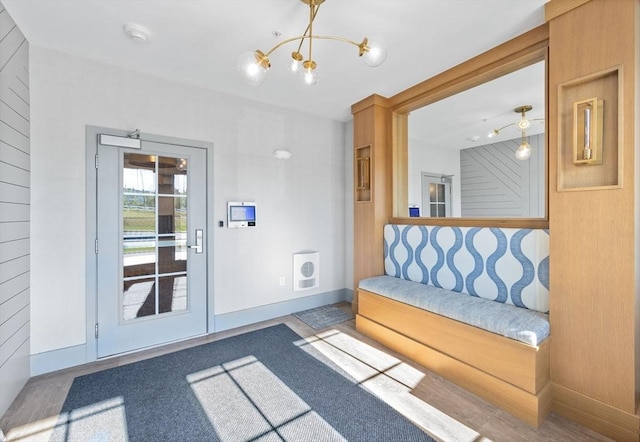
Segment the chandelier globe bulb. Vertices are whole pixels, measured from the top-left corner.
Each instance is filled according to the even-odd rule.
[[[237,70],[247,83],[254,85],[260,85],[266,78],[267,72],[269,65],[269,61],[263,54],[258,51],[249,51],[240,55],[237,61]]]
[[[375,67],[379,66],[384,63],[387,57],[387,50],[384,44],[383,40],[377,37],[366,38],[366,48],[362,55],[363,62],[370,67]]]
[[[531,155],[531,149],[529,143],[525,142],[523,142],[518,148],[515,153],[516,158],[523,161],[529,159]]]

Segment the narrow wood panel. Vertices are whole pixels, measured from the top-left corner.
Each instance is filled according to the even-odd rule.
[[[15,353],[29,338],[29,322],[26,322],[13,332],[5,342],[0,342],[0,366],[6,364],[9,359],[13,357]]]
[[[6,203],[0,202],[0,223],[8,222],[23,221],[28,221],[30,214],[30,209],[29,205],[22,204]]]
[[[24,135],[12,129],[4,124],[0,122],[0,128],[1,136],[0,143],[4,144],[15,149],[19,150],[24,153],[29,154],[30,150],[30,139]]]
[[[17,312],[29,305],[30,301],[30,296],[29,290],[24,290],[13,297],[9,299],[0,305],[0,324],[5,322],[13,315]]]
[[[7,222],[0,225],[0,243],[22,239],[29,237],[29,222]]]
[[[5,100],[0,101],[0,120],[17,131],[23,134],[29,134],[30,126],[28,118],[29,116],[27,112],[26,116],[19,113],[14,107],[10,107]],[[20,82],[17,81],[13,84],[18,84],[25,88]]]
[[[24,78],[27,74],[23,67],[8,65],[0,74],[0,81],[6,82],[10,87],[2,100],[2,113],[17,113],[23,120],[30,121],[30,116],[28,82],[24,82]],[[28,49],[24,47],[25,53]],[[28,80],[28,76],[25,78]]]
[[[29,305],[28,303],[16,309],[15,313],[4,321],[0,322],[0,345],[4,345],[16,332],[18,330],[29,323]]]
[[[17,27],[11,27],[8,33],[4,37],[1,42],[2,46],[2,51],[0,51],[0,71],[2,71],[12,59],[21,46],[27,44],[25,38]]]
[[[13,297],[29,289],[29,273],[23,273],[2,283],[0,287],[0,305],[4,304],[7,301]]]
[[[29,239],[23,239],[4,243],[0,249],[0,283],[8,273],[5,271],[9,270],[4,265],[10,261],[13,261],[22,256],[27,255],[30,249],[29,244]],[[24,262],[23,264],[27,264],[25,268],[28,269],[28,262]]]
[[[25,187],[30,187],[30,172],[9,164],[0,161],[0,175],[2,181],[4,182],[22,186]]]
[[[532,426],[537,427],[542,423],[549,412],[551,399],[551,390],[549,384],[536,395],[525,391],[447,355],[433,349],[426,345],[413,340],[364,317],[357,315],[356,320],[356,330],[372,338],[391,349],[413,360],[512,414]]]
[[[21,150],[9,145],[2,139],[0,139],[0,160],[11,164],[22,169],[26,170],[30,170],[30,156],[27,148],[27,151]],[[3,132],[2,136],[3,138],[5,134]]]
[[[637,1],[615,1],[615,8],[607,0],[592,0],[553,19],[550,23],[549,135],[550,153],[550,274],[550,313],[553,342],[551,354],[551,370],[553,383],[631,414],[636,414],[638,391],[638,361],[640,353],[636,324],[638,320],[636,275],[638,263],[635,250],[637,217],[634,206],[636,181],[634,167],[638,135],[633,132],[636,119],[634,99],[637,95]],[[558,150],[563,145],[559,137],[559,103],[557,91],[560,85],[613,67],[621,65],[622,109],[618,122],[622,127],[622,189],[557,192]],[[581,420],[587,426],[593,423],[589,420]],[[589,29],[589,32],[576,32],[577,29]],[[562,131],[572,131],[571,127],[563,127]]]
[[[538,366],[538,355],[549,353],[548,342],[544,342],[539,348],[533,347],[505,337],[405,304],[359,289],[359,314],[410,338],[527,391],[536,394],[549,383],[549,367]],[[548,357],[542,357],[548,364]]]
[[[26,187],[18,186],[0,181],[0,202],[29,203],[30,199],[30,189]]]
[[[30,257],[29,253],[22,249],[19,253],[23,253],[25,254],[12,259],[0,263],[0,284],[1,284],[14,278],[29,271],[30,267]],[[4,244],[1,246],[4,247]]]

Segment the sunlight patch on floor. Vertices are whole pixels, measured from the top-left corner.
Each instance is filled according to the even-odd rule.
[[[312,440],[335,441],[346,441],[343,437],[302,399],[263,364],[253,356],[248,356],[188,375],[187,380],[220,440],[280,440],[279,435],[288,440],[293,440],[301,435],[306,435]]]
[[[411,394],[412,389],[414,389],[425,375],[415,368],[388,354],[337,330],[330,330],[299,340],[295,344],[361,386],[385,402],[436,439],[447,441],[469,442],[490,441],[480,434]]]

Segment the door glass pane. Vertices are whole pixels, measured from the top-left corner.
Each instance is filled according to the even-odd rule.
[[[429,194],[430,200],[431,202],[435,202],[437,197],[436,188],[436,184],[433,183],[429,183]]]
[[[187,282],[187,216],[187,159],[124,153],[122,206],[123,220],[123,283],[122,316],[125,321],[147,316],[186,310],[188,305]]]
[[[123,285],[123,320],[130,320],[145,316],[154,315],[156,310],[155,277],[129,281],[125,281]]]
[[[187,268],[186,264],[187,256],[187,246],[186,239],[181,239],[174,236],[161,237],[159,243],[158,257],[159,271],[160,274],[169,273],[186,272]]]
[[[186,234],[187,230],[187,200],[186,196],[174,198],[174,224],[175,232],[178,233]]]
[[[156,245],[155,236],[145,238],[125,237],[123,243],[123,253],[124,269],[123,274],[124,278],[148,275],[154,275],[156,272]]]
[[[148,195],[139,195],[125,194],[123,197],[123,230],[125,236],[153,236],[155,232],[156,215],[155,210],[155,197]]]
[[[444,202],[445,198],[445,186],[444,184],[441,184],[437,185],[437,198],[438,202]]]
[[[187,309],[187,286],[186,275],[179,275],[177,276],[165,276],[159,278],[159,306],[160,313],[173,312]]]
[[[132,193],[136,194],[145,193],[155,193],[156,187],[155,171],[156,165],[156,157],[152,155],[146,155],[126,153],[124,159],[123,182],[123,188],[126,193]]]
[[[186,195],[187,191],[187,159],[175,158],[159,157],[159,193],[169,195]]]

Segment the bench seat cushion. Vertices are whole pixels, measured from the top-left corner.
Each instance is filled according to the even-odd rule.
[[[489,331],[536,347],[549,336],[549,326],[548,315],[543,313],[464,294],[420,283],[385,275],[368,278],[360,281],[359,288],[377,294]]]

